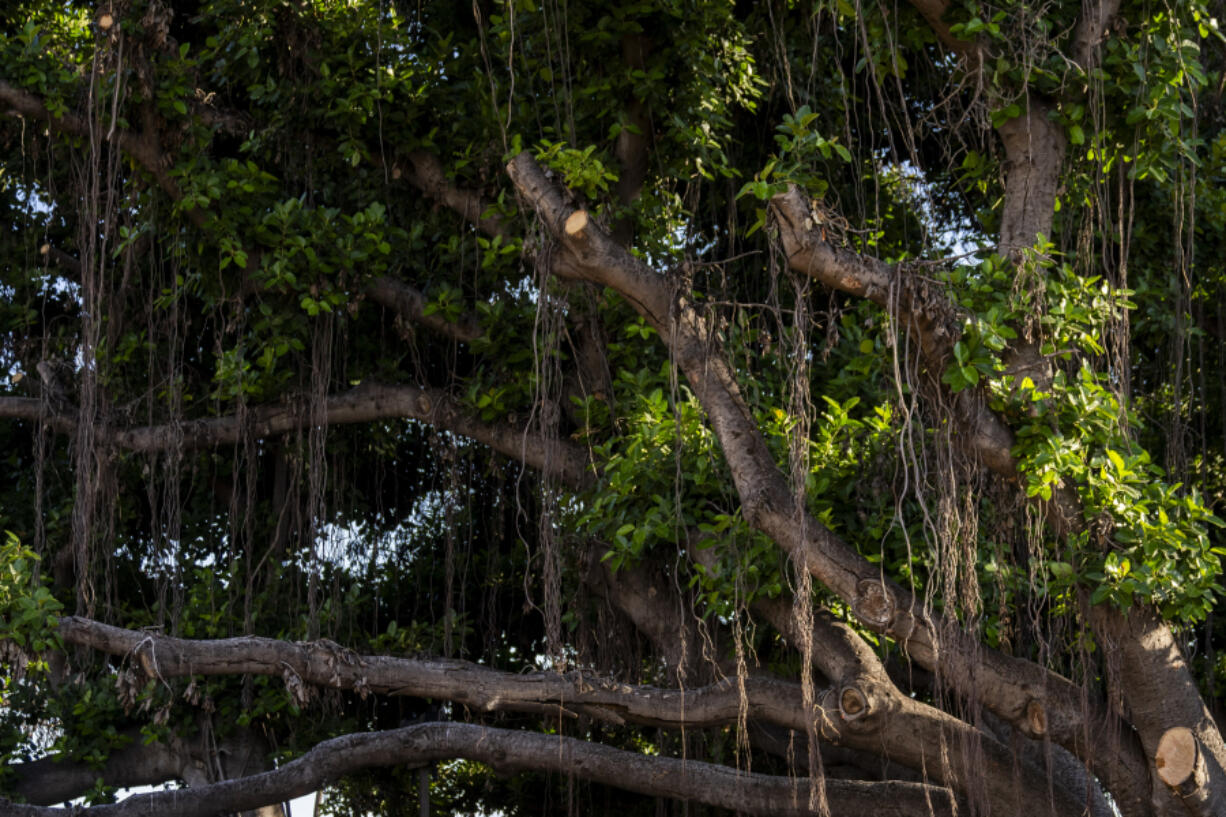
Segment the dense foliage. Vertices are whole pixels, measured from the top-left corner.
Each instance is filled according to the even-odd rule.
[[[403,0],[117,0],[95,3],[6,0],[0,42],[0,187],[0,402],[0,653],[3,657],[0,792],[31,799],[22,782],[46,755],[88,768],[90,803],[114,797],[107,758],[130,747],[258,734],[267,763],[283,763],[328,738],[443,719],[576,737],[653,756],[686,757],[795,779],[823,771],[803,759],[805,740],[830,742],[818,714],[788,738],[754,723],[743,681],[763,673],[794,681],[798,712],[822,705],[822,689],[852,688],[822,665],[813,612],[845,621],[907,695],[1021,751],[979,715],[1011,721],[961,670],[917,657],[893,623],[879,623],[764,522],[694,351],[728,363],[737,397],[798,504],[791,512],[802,537],[832,534],[917,603],[912,612],[1002,655],[1069,677],[1091,702],[1115,700],[1121,669],[1104,615],[1135,623],[1156,610],[1215,716],[1226,671],[1219,606],[1226,472],[1226,124],[1220,2],[826,2],[407,2]],[[559,703],[481,709],[441,697],[314,685],[294,671],[160,675],[142,654],[65,641],[59,618],[68,616],[193,640],[253,635],[333,646],[335,663],[356,655],[453,658],[508,672],[579,672],[629,685],[698,687],[726,677],[739,681],[742,709],[730,723],[678,729]],[[333,814],[416,814],[423,779],[440,813],[658,813],[682,806],[533,766],[515,777],[463,758],[430,767],[365,768],[326,789]],[[506,164],[527,154],[573,210],[671,291],[667,317],[600,274]],[[788,241],[787,197],[801,190],[807,235],[840,258],[870,259],[891,274],[888,292],[875,285],[809,271]],[[1037,217],[1013,214],[1016,131],[1033,116],[1056,148],[1034,161],[1056,179]],[[915,768],[902,777],[945,785],[974,813],[1002,813],[962,773]],[[889,763],[822,755],[831,775],[891,780]],[[1093,770],[1127,815],[1148,813],[1112,787],[1094,758],[1032,726]],[[1153,760],[1153,743],[1135,699],[1113,713]],[[984,415],[1012,434],[993,464],[973,423]],[[702,344],[685,346],[682,318],[693,314]]]

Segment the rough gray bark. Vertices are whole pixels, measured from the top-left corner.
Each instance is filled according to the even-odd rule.
[[[1049,118],[1052,106],[1033,95],[1026,95],[1023,114],[1000,125],[997,129],[1005,148],[1005,192],[998,247],[1003,256],[1019,259],[1023,250],[1033,247],[1039,235],[1051,239],[1055,201],[1066,144],[1063,129]]]
[[[132,796],[118,804],[93,807],[89,812],[97,817],[212,817],[219,813],[251,809],[305,795],[346,774],[362,769],[397,765],[417,766],[457,758],[476,760],[503,772],[540,771],[567,774],[637,792],[719,806],[747,814],[808,815],[809,780],[753,774],[702,762],[650,756],[618,750],[573,738],[490,728],[470,724],[448,723],[416,725],[386,732],[350,735],[323,742],[301,757],[273,771],[246,778],[199,787]],[[945,788],[917,783],[827,780],[823,786],[833,814],[872,814],[887,817],[953,816],[955,802]],[[69,817],[71,810],[0,802],[0,810],[12,817]]]
[[[401,695],[449,700],[480,711],[553,709],[564,707],[613,723],[629,722],[673,728],[725,725],[736,722],[741,699],[735,683],[726,679],[704,687],[680,689],[628,685],[581,673],[562,674],[550,672],[516,673],[499,671],[461,660],[360,656],[329,642],[295,643],[253,636],[197,641],[120,628],[77,617],[66,617],[60,620],[59,635],[65,644],[87,647],[115,656],[131,656],[147,678],[251,674],[282,677],[293,691],[305,684],[369,694]],[[756,676],[747,689],[752,716],[791,728],[803,729],[798,684]]]
[[[121,788],[158,785],[176,779],[184,781],[191,787],[215,782],[218,772],[223,779],[237,779],[267,770],[268,747],[251,730],[242,729],[217,742],[198,736],[190,741],[177,738],[145,744],[139,734],[131,734],[128,745],[111,753],[101,768],[91,764],[50,757],[27,763],[9,764],[6,771],[15,779],[10,792],[18,799],[41,806],[63,803],[81,796],[93,788],[101,777],[110,787]],[[283,812],[279,805],[270,804],[244,813],[243,817],[279,817]],[[0,800],[0,813],[4,813],[5,804]]]
[[[402,176],[431,199],[439,202],[456,212],[488,235],[509,238],[511,234],[504,220],[496,214],[489,214],[491,203],[473,191],[463,189],[453,184],[447,177],[446,171],[436,157],[424,151],[413,151],[393,165],[392,176],[398,179]]]
[[[527,154],[520,154],[507,168],[522,195],[560,242],[553,267],[559,275],[587,280],[614,288],[632,303],[665,341],[706,412],[728,462],[748,522],[772,538],[796,562],[849,604],[851,610],[869,627],[896,639],[922,667],[940,669],[956,690],[970,693],[1027,735],[1049,735],[1082,756],[1088,752],[1084,740],[1087,709],[1077,686],[1031,662],[1011,658],[981,647],[973,637],[925,615],[918,602],[815,519],[796,507],[785,476],[780,472],[740,394],[734,374],[713,338],[709,323],[666,278],[655,273],[616,244],[580,210],[573,209]],[[1145,767],[1134,752],[1107,753],[1106,761],[1131,774]],[[1093,723],[1102,716],[1090,706]]]
[[[347,392],[327,398],[324,409],[328,425],[356,424],[389,419],[413,419],[466,436],[531,467],[555,473],[567,484],[578,488],[588,483],[592,476],[586,449],[567,440],[548,439],[508,424],[486,423],[471,415],[444,390],[411,386],[364,384]],[[235,415],[141,427],[97,430],[100,443],[127,450],[143,452],[237,445],[245,432],[266,438],[306,427],[312,420],[304,405],[271,404],[254,407],[249,411],[245,427]],[[0,397],[0,418],[42,420],[58,432],[72,434],[76,426],[75,415],[63,413],[41,416],[41,402],[34,398]]]
[[[1107,672],[1108,683],[1122,699],[1126,717],[1136,729],[1150,762],[1154,788],[1152,802],[1158,814],[1180,814],[1180,804],[1190,813],[1207,817],[1226,813],[1226,778],[1222,760],[1226,755],[1221,734],[1193,679],[1186,660],[1170,628],[1151,610],[1138,606],[1124,614],[1110,607],[1091,607],[1090,619],[1105,648],[1118,656],[1118,671]],[[1186,729],[1195,740],[1198,757],[1198,773],[1193,785],[1183,785],[1184,780],[1170,786],[1163,776],[1163,766],[1158,763],[1160,743],[1171,729]]]

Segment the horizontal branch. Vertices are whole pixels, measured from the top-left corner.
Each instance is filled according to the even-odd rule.
[[[154,814],[172,814],[178,817],[204,817],[256,808],[306,795],[348,774],[372,768],[422,765],[460,758],[482,762],[501,772],[535,771],[569,775],[646,795],[668,797],[751,814],[808,815],[810,780],[760,775],[709,763],[652,756],[612,748],[573,738],[455,723],[430,723],[382,732],[349,735],[328,740],[274,771],[194,788],[135,795],[115,804],[72,810],[0,802],[0,811],[12,817],[69,817],[74,814],[101,817],[144,817]],[[909,817],[954,815],[954,801],[947,789],[918,783],[826,780],[823,788],[832,813]]]
[[[217,640],[190,640],[119,628],[79,617],[65,617],[58,629],[64,644],[91,648],[111,655],[130,656],[148,678],[246,674],[281,677],[294,688],[301,683],[360,692],[447,700],[480,711],[573,712],[606,722],[678,729],[726,726],[738,723],[743,705],[748,721],[768,723],[805,733],[806,721],[799,685],[755,674],[742,679],[730,678],[701,687],[677,689],[625,684],[576,673],[511,673],[459,660],[419,659],[358,655],[327,642],[297,643],[251,636]],[[1019,766],[1005,747],[949,715],[902,695],[889,682],[875,656],[869,656],[872,666],[836,679],[818,713],[825,742],[878,753],[969,796],[972,770],[987,771],[979,786],[994,807],[1002,808],[1018,799],[1018,789],[1046,790],[1045,777],[1029,766]],[[1079,815],[1078,805],[1062,790],[1053,791],[1053,814]],[[934,747],[946,744],[946,763],[934,763]],[[823,620],[823,627],[836,630],[839,625]]]
[[[250,674],[279,677],[324,687],[371,693],[447,700],[481,711],[540,711],[541,705],[579,709],[596,719],[620,724],[626,722],[670,728],[720,726],[736,723],[741,702],[736,683],[728,680],[687,690],[625,684],[577,673],[561,674],[553,672],[511,673],[459,660],[361,656],[327,642],[296,643],[254,636],[214,640],[191,640],[120,628],[76,616],[61,618],[58,632],[64,644],[87,647],[115,656],[132,656],[149,678]],[[805,729],[797,684],[756,676],[746,687],[750,716],[796,730]]]
[[[504,424],[486,423],[468,413],[444,390],[403,385],[397,386],[364,384],[348,392],[326,398],[326,425],[356,424],[389,419],[413,419],[468,437],[528,466],[557,475],[570,487],[583,487],[591,478],[586,449],[568,440],[550,439]],[[236,414],[125,429],[99,430],[100,441],[122,449],[143,452],[235,445],[248,433],[258,437],[270,437],[308,426],[312,418],[306,407],[278,404],[253,407],[242,424]],[[0,397],[0,418],[39,420],[42,403],[36,398]],[[77,428],[75,415],[62,412],[45,417],[51,429],[70,434]]]
[[[462,342],[470,342],[482,336],[483,331],[476,313],[465,313],[456,321],[450,321],[441,315],[427,312],[426,298],[421,291],[406,283],[387,276],[380,276],[372,281],[364,292],[371,301],[395,312],[401,319],[422,325],[437,333]],[[74,281],[81,281],[81,262],[71,255],[49,244],[43,244],[40,248],[40,254],[58,266]]]
[[[5,787],[13,796],[35,805],[47,805],[69,801],[93,788],[100,777],[114,787],[151,786],[182,777],[184,767],[190,760],[189,754],[180,742],[143,744],[137,735],[129,745],[112,751],[101,766],[63,761],[60,757],[54,756],[27,763],[9,763],[4,768],[12,776],[11,787]]]
[[[247,674],[282,677],[292,686],[302,683],[354,691],[447,700],[480,711],[578,712],[599,721],[677,729],[726,726],[738,723],[743,704],[749,722],[769,723],[804,734],[806,723],[799,685],[755,674],[742,679],[730,678],[701,687],[674,689],[620,683],[576,673],[510,673],[463,661],[357,655],[326,642],[296,643],[252,636],[217,640],[189,640],[114,627],[80,617],[62,618],[58,631],[64,643],[133,658],[148,678]],[[829,743],[877,753],[968,795],[970,791],[969,769],[987,770],[980,787],[994,807],[1002,808],[1018,799],[1018,789],[1042,790],[1048,787],[1045,778],[1030,766],[1018,766],[1006,748],[949,715],[903,696],[890,684],[875,656],[868,654],[864,673],[849,664],[847,674],[837,679],[819,709],[823,740]],[[1079,815],[1080,809],[1064,791],[1053,792],[1053,814]],[[934,763],[933,747],[946,743],[946,763]],[[822,618],[821,639],[842,626]]]

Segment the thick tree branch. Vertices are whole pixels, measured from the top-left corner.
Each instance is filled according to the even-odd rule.
[[[1071,792],[1059,786],[1051,786],[1046,771],[1018,760],[1006,745],[962,720],[901,692],[893,683],[877,655],[855,631],[823,609],[815,612],[811,636],[814,661],[833,682],[821,707],[830,714],[829,726],[840,735],[839,744],[859,748],[879,747],[883,758],[927,774],[934,780],[953,789],[972,802],[981,799],[987,813],[1006,812],[1032,792],[1050,789],[1053,796],[1046,806],[1052,814],[1082,815],[1084,792]],[[794,645],[804,639],[790,605],[778,600],[762,600],[754,608]]]
[[[1066,144],[1063,127],[1050,119],[1051,105],[1033,94],[1027,94],[1022,115],[1002,123],[997,129],[1005,148],[1005,189],[998,248],[1001,255],[1018,260],[1023,250],[1034,246],[1039,235],[1051,239],[1056,196]]]
[[[715,342],[709,322],[679,293],[674,300],[672,283],[653,273],[594,225],[583,211],[572,209],[527,154],[521,154],[507,167],[514,183],[562,245],[554,255],[562,274],[594,281],[619,290],[661,334],[706,412],[734,477],[746,521],[772,538],[793,560],[839,596],[866,625],[897,640],[922,667],[940,670],[956,691],[980,701],[1030,737],[1048,736],[1084,759],[1093,755],[1100,778],[1144,774],[1144,760],[1127,739],[1098,753],[1089,751],[1087,721],[1097,727],[1108,716],[1092,702],[1087,705],[1078,686],[1032,662],[1013,658],[983,647],[972,635],[926,614],[910,593],[881,576],[881,571],[795,503],[789,484],[775,463],[739,391],[735,374]]]
[[[1185,808],[1202,817],[1218,814],[1226,802],[1226,744],[1201,696],[1171,630],[1149,609],[1139,604],[1124,612],[1105,604],[1091,610],[1090,620],[1100,638],[1108,642],[1115,641],[1126,668],[1116,680],[1149,766],[1153,801],[1162,813],[1176,813],[1179,807],[1175,799],[1164,794],[1176,793]],[[1034,245],[1041,234],[1050,238],[1061,167],[1067,142],[1063,128],[1051,120],[1052,104],[1029,93],[1024,114],[997,127],[1006,153],[1006,184],[999,246],[1001,254],[1020,261],[1023,249]],[[1184,796],[1177,787],[1165,791],[1160,767],[1156,766],[1159,744],[1172,728],[1186,729],[1195,736],[1202,759],[1202,779],[1191,796]],[[1089,71],[1097,62],[1101,37],[1118,8],[1117,0],[1094,0],[1089,3],[1074,37],[1074,58]],[[1011,347],[1013,364],[1039,374],[1031,377],[1041,383],[1049,378],[1050,365],[1038,355],[1038,344],[1021,339]],[[1066,533],[1084,528],[1084,513],[1075,492],[1067,488],[1059,498],[1060,512],[1055,518],[1056,528]],[[1141,799],[1139,776],[1113,778],[1113,790],[1122,804]]]
[[[465,436],[532,467],[556,473],[568,486],[579,488],[591,480],[587,450],[568,440],[546,439],[505,424],[486,423],[470,415],[443,389],[365,384],[345,393],[328,397],[325,408],[327,425],[364,423],[389,419],[414,419]],[[144,452],[167,450],[178,447],[193,449],[237,444],[246,432],[264,438],[306,427],[311,420],[309,412],[284,404],[252,407],[244,426],[236,415],[232,415],[133,428],[102,430],[98,439],[121,449]],[[34,398],[0,397],[0,418],[35,420],[40,419],[40,401]],[[52,429],[71,434],[76,427],[75,415],[61,413],[45,418]]]
[[[720,646],[713,643],[716,655],[704,656],[704,642],[691,607],[682,605],[676,593],[662,588],[663,581],[655,580],[661,575],[648,565],[625,566],[615,572],[600,560],[598,550],[592,547],[587,555],[585,570],[585,583],[595,594],[606,599],[629,618],[637,630],[650,640],[670,670],[683,680],[710,677],[711,662],[723,672],[735,669],[719,654]]]
[[[123,788],[157,784],[184,777],[184,767],[192,761],[192,752],[182,741],[156,742],[146,746],[134,735],[134,742],[120,749],[112,751],[101,768],[86,764],[64,761],[57,757],[50,757],[27,763],[9,764],[5,768],[16,780],[8,791],[17,798],[36,805],[48,805],[69,801],[90,790],[100,777],[114,786]]]
[[[59,635],[65,644],[87,647],[115,656],[131,656],[148,678],[253,674],[284,678],[291,686],[300,683],[370,693],[449,700],[479,711],[540,711],[542,706],[579,708],[596,719],[617,723],[629,722],[670,728],[720,726],[736,723],[741,702],[735,682],[725,681],[687,690],[628,685],[577,673],[540,672],[523,674],[499,671],[460,660],[398,658],[385,656],[361,656],[327,642],[296,643],[253,636],[216,640],[189,640],[120,628],[77,617],[66,617],[60,620]],[[747,688],[751,716],[793,729],[804,729],[797,685],[763,677],[755,677]]]
[[[883,308],[917,343],[921,357],[931,376],[938,379],[952,357],[953,347],[962,335],[962,319],[944,292],[929,280],[902,267],[859,254],[829,242],[803,193],[795,186],[775,197],[771,204],[789,265],[795,271],[812,278],[833,289],[870,300]],[[1011,452],[1013,436],[1009,428],[987,408],[982,397],[972,389],[950,396],[956,415],[958,434],[970,452],[993,471],[1010,480],[1016,480],[1017,470]]]
[[[1156,787],[1177,797],[1192,814],[1209,817],[1226,813],[1226,776],[1222,763],[1226,750],[1220,731],[1203,699],[1171,629],[1150,609],[1136,605],[1125,615],[1106,604],[1090,608],[1090,619],[1106,650],[1114,654],[1118,666],[1108,668],[1107,678],[1109,685],[1120,693],[1127,708],[1126,716],[1134,726],[1152,766]],[[1196,774],[1172,775],[1167,766],[1171,759],[1162,746],[1173,730],[1182,730],[1187,736],[1186,746],[1196,757]],[[1178,813],[1175,798],[1157,802],[1161,815]]]
[[[355,771],[394,765],[420,765],[458,758],[480,761],[501,772],[538,771],[565,774],[635,792],[717,806],[748,814],[807,815],[810,781],[746,773],[736,769],[697,761],[655,757],[615,749],[572,738],[454,723],[415,725],[385,732],[349,735],[323,742],[299,758],[272,772],[196,788],[135,795],[121,802],[80,811],[3,803],[0,808],[13,817],[68,817],[72,813],[109,817],[147,817],[154,814],[181,817],[211,817],[219,813],[245,810],[302,796]],[[884,817],[953,816],[954,801],[946,789],[917,783],[878,783],[826,780],[824,789],[833,814],[872,814]]]
[[[803,732],[807,727],[798,686],[756,674],[743,679],[730,678],[701,687],[679,690],[627,685],[578,674],[504,672],[463,661],[358,656],[329,643],[292,643],[252,636],[218,640],[189,640],[123,629],[80,618],[62,618],[58,633],[65,644],[87,647],[118,656],[131,656],[147,678],[249,674],[282,677],[291,687],[301,683],[353,691],[448,700],[481,711],[577,711],[601,721],[686,729],[737,724],[744,703],[748,719]],[[864,656],[865,667],[849,666],[820,703],[821,733],[826,740],[855,749],[876,752],[971,796],[970,769],[987,770],[982,789],[989,802],[1002,809],[1027,791],[1043,790],[1047,779],[1028,766],[1015,769],[1014,760],[1003,747],[950,716],[902,695],[890,683],[872,653]],[[1081,809],[1064,791],[1057,791],[1052,814],[1077,815]],[[841,629],[845,638],[858,638],[842,624],[822,617],[819,638]]]

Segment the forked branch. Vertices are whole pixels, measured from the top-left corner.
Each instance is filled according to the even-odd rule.
[[[1125,739],[1116,747],[1092,752],[1084,737],[1099,726],[1109,715],[1093,702],[1087,705],[1078,686],[1033,662],[1006,656],[982,646],[972,634],[925,613],[918,601],[796,503],[787,479],[776,464],[762,434],[740,393],[735,373],[718,344],[710,320],[688,301],[689,293],[673,291],[676,283],[654,272],[615,243],[583,211],[573,208],[527,154],[520,154],[507,168],[514,183],[561,245],[556,253],[564,274],[616,288],[657,329],[706,412],[729,465],[747,522],[772,538],[800,566],[844,600],[864,624],[897,640],[923,668],[940,668],[954,688],[977,699],[1027,735],[1052,739],[1095,764],[1100,777],[1144,774],[1145,763],[1136,746]]]

